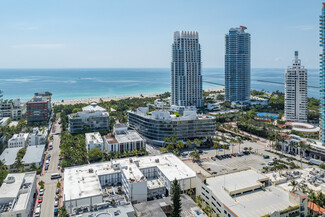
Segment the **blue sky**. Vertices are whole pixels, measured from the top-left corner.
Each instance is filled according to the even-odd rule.
[[[31,0],[27,1],[15,0],[0,0],[0,68],[51,68],[132,67],[149,68],[162,67],[166,68],[170,67],[171,55],[171,46],[174,31],[181,30],[198,31],[202,48],[202,57],[203,67],[224,67],[224,36],[230,28],[243,25],[248,27],[247,32],[251,33],[252,47],[252,67],[265,68],[284,68],[290,65],[295,50],[299,50],[302,64],[309,68],[318,68],[320,51],[319,42],[319,17],[322,5],[322,0],[150,0]]]

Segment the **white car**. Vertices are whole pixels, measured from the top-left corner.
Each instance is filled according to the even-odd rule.
[[[54,207],[58,207],[59,201],[55,201],[54,203]]]
[[[41,196],[45,195],[44,194],[44,189],[40,189],[39,194]]]

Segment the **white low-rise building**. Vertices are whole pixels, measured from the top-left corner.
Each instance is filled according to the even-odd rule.
[[[104,139],[104,150],[109,153],[109,152],[113,151],[114,152],[118,152],[131,151],[135,149],[139,150],[143,148],[145,148],[145,143],[142,137],[134,130],[128,130],[126,124],[116,124],[115,126],[114,124],[114,129],[113,134],[109,134],[103,137]]]
[[[161,184],[157,186],[159,189],[163,186],[165,195],[170,194],[172,181],[178,179],[182,192],[196,187],[196,173],[177,157],[171,153],[158,156],[152,156],[125,158],[105,162],[65,168],[64,175],[64,191],[63,197],[64,205],[70,214],[74,210],[84,206],[94,205],[103,203],[105,194],[107,188],[113,186],[121,185],[128,200],[134,202],[139,202],[146,201],[149,194],[151,198],[155,191],[155,187],[148,184],[153,180],[157,180]]]
[[[302,216],[307,216],[308,197],[302,193],[296,192],[291,192],[287,191],[282,188],[275,185],[271,185],[271,181],[269,177],[259,172],[251,169],[241,171],[231,172],[227,174],[208,177],[203,177],[202,175],[198,174],[196,182],[196,196],[200,196],[206,204],[209,204],[215,215],[222,217],[252,216],[257,217],[269,215],[273,217]]]
[[[29,138],[29,133],[21,133],[17,134],[14,134],[8,141],[8,148],[14,148],[19,147],[26,148],[28,146]]]
[[[46,128],[42,128],[42,129],[35,127],[37,128],[33,128],[33,133],[29,134],[29,145],[32,146],[42,145],[46,145],[47,140],[48,136],[48,129]]]
[[[16,160],[17,154],[21,147],[17,147],[15,148],[6,148],[2,153],[0,156],[0,161],[4,163],[7,166],[8,170],[13,171],[14,169],[14,167],[13,166]]]
[[[26,104],[21,102],[20,99],[16,99],[14,100],[0,100],[0,117],[9,117],[14,120],[17,120],[21,118],[26,112]]]
[[[36,167],[36,168],[40,168],[43,164],[45,148],[45,145],[38,145],[36,146],[28,146],[26,150],[26,152],[22,160],[23,164],[24,164],[26,169],[31,167],[34,163]]]
[[[36,172],[31,172],[29,173],[20,173],[8,174],[4,182],[0,188],[0,217],[28,217],[33,216],[33,207],[35,199],[34,197],[36,192]]]
[[[88,151],[92,150],[93,148],[97,148],[103,151],[103,140],[99,132],[96,132],[92,133],[86,133],[85,135],[85,139],[86,147]]]

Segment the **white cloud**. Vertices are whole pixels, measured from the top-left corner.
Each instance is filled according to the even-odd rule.
[[[46,44],[22,44],[12,45],[12,48],[17,49],[31,48],[48,49],[53,49],[66,47],[65,46],[64,44],[52,43],[48,43]]]

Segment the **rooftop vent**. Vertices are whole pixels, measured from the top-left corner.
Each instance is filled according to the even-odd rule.
[[[13,176],[8,176],[6,180],[4,181],[6,184],[10,184],[15,182],[15,177]]]
[[[156,161],[154,162],[159,163],[159,158],[158,158],[154,160]]]

